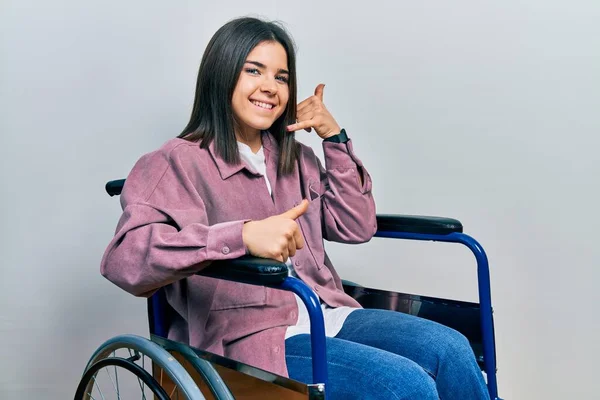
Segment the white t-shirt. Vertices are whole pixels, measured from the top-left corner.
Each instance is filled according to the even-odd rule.
[[[324,317],[326,337],[334,337],[340,331],[345,321],[349,314],[358,308],[344,306],[333,308],[322,302],[321,305]],[[272,194],[271,186],[266,173],[266,165],[263,147],[260,148],[257,153],[253,153],[250,147],[240,142],[237,142],[241,159],[260,174],[264,176],[270,195]],[[300,298],[295,295],[298,306],[298,319],[296,324],[287,328],[285,336],[285,339],[303,333],[310,334],[310,323],[308,311]],[[293,267],[291,256],[286,262],[290,275],[297,277],[296,273]]]

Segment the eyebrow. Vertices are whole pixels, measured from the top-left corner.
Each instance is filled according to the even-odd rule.
[[[260,68],[266,69],[266,66],[263,64],[259,62],[255,61],[247,60],[246,63],[252,64]],[[288,74],[288,75],[290,74],[288,70],[284,69],[280,69],[279,68],[278,73]]]

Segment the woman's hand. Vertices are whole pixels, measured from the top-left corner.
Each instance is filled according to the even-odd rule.
[[[307,211],[309,203],[307,200],[303,200],[299,205],[281,214],[257,221],[250,221],[244,224],[242,233],[243,235],[243,242],[251,254],[258,257],[274,259],[285,263],[289,257],[295,255],[297,249],[304,247],[304,240],[297,224],[295,220]]]
[[[333,117],[326,108],[323,102],[323,98],[324,84],[319,84],[315,90],[315,94],[298,104],[297,111],[297,123],[288,126],[287,129],[289,132],[304,129],[309,133],[313,127],[317,134],[324,139],[339,134],[341,129]]]

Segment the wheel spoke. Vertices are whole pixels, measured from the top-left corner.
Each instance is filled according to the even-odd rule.
[[[146,356],[144,355],[142,355],[142,368],[145,369],[145,360]],[[145,393],[145,385],[144,383],[144,388],[142,390],[143,399],[141,400],[146,400]]]
[[[120,395],[118,379],[117,367],[115,365],[115,379],[117,395],[117,399],[120,400],[121,400]],[[139,382],[139,377],[138,380]]]
[[[105,370],[115,390],[115,391],[119,397],[119,400],[120,400],[119,392],[118,389],[109,372],[109,370],[107,367]],[[116,374],[117,368],[115,365],[115,376]]]
[[[114,367],[115,373],[115,377],[116,383],[114,382],[113,381],[108,371],[108,367],[106,370],[109,377],[117,394],[117,396],[118,400],[120,400],[120,395],[118,381],[118,377],[117,368],[116,366]],[[115,357],[116,355],[116,351],[115,349],[112,353],[112,357]]]
[[[177,389],[177,387],[175,384],[174,387],[170,395],[169,394],[169,398],[172,398],[173,396],[173,395]]]
[[[96,378],[97,377],[93,376],[94,383],[98,389],[100,393],[102,399],[105,400],[106,400],[102,393],[101,389],[96,380]]]

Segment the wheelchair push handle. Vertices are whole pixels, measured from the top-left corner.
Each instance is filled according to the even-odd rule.
[[[120,195],[122,191],[125,181],[125,179],[120,179],[118,180],[113,180],[106,183],[105,188],[106,191],[111,197],[116,195]]]

